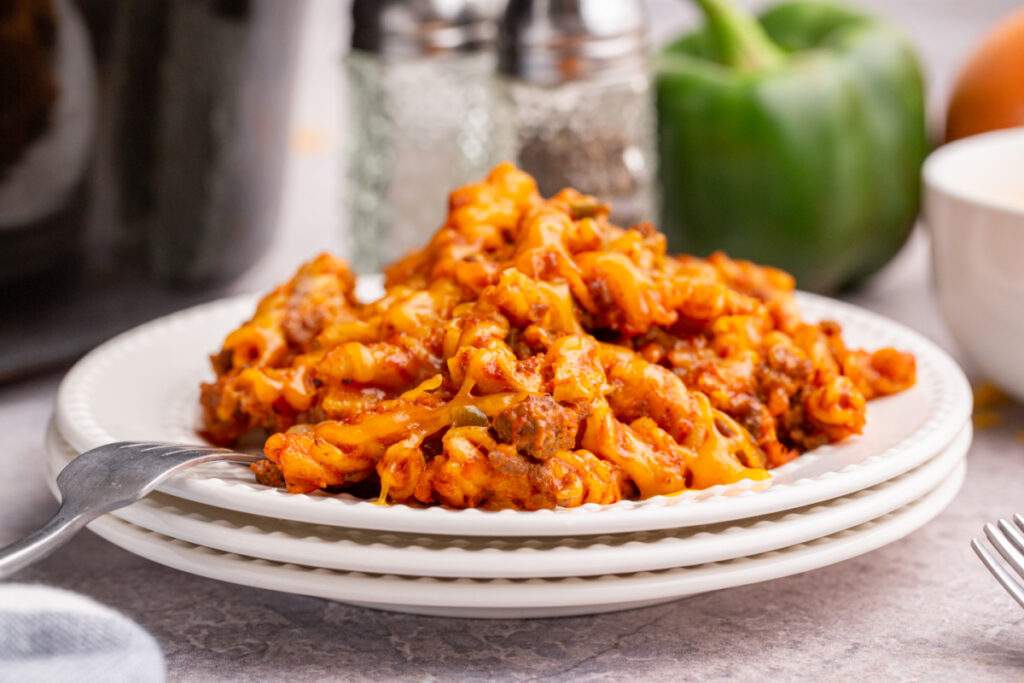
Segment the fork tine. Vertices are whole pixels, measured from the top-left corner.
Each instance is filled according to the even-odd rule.
[[[1010,595],[1024,608],[1024,587],[1005,570],[985,547],[976,539],[972,539],[971,546],[974,551],[989,571]]]
[[[147,453],[151,451],[155,451],[164,447],[164,443],[133,443],[129,442],[121,444],[122,449],[130,449]]]
[[[1020,576],[1024,577],[1024,558],[1007,540],[1005,536],[992,524],[989,523],[984,526],[985,533],[989,540],[1003,558]]]
[[[119,450],[131,450],[137,454],[144,453],[161,457],[167,457],[184,454],[222,453],[230,453],[229,449],[197,444],[187,444],[152,442],[119,442],[109,446]],[[248,460],[252,459],[244,454],[240,454],[240,458]]]
[[[1020,529],[1024,530],[1024,515],[1020,514],[1021,513],[1016,513],[1013,519],[1016,524]]]
[[[186,453],[190,453],[203,452],[203,449],[199,448],[179,447],[172,447],[168,446],[161,449],[156,449],[156,454],[162,456],[171,456]]]
[[[1005,520],[1000,519],[997,525],[999,528],[1020,553],[1024,553],[1024,535],[1015,527]]]

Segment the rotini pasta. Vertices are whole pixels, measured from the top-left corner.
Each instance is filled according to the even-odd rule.
[[[803,322],[794,303],[792,278],[783,272],[715,254],[706,259],[667,256],[664,237],[646,223],[625,229],[608,222],[609,207],[572,189],[542,199],[531,176],[502,163],[484,180],[453,191],[446,222],[425,247],[387,269],[385,296],[368,304],[355,301],[352,276],[343,262],[325,254],[302,266],[292,279],[261,300],[253,317],[229,335],[212,361],[216,379],[200,391],[206,437],[229,446],[255,434],[265,435],[265,460],[253,467],[259,481],[295,492],[350,491],[391,503],[528,510],[642,498],[766,476],[767,471],[820,444],[842,440],[863,430],[866,400],[905,389],[916,381],[913,356],[891,349],[868,352],[846,348],[837,324]]]

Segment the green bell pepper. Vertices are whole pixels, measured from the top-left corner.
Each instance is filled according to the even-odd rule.
[[[660,53],[656,85],[660,152],[661,222],[673,249],[702,255],[720,249],[733,256],[782,267],[795,275],[801,288],[828,292],[854,284],[884,265],[901,248],[918,214],[921,166],[927,150],[923,79],[915,52],[899,33],[869,17],[835,5],[808,0],[784,2],[756,19],[726,0],[697,0],[706,17],[706,28],[675,41]]]

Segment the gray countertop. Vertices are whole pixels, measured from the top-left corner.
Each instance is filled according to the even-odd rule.
[[[1002,425],[976,433],[964,489],[952,506],[927,526],[900,541],[862,557],[802,575],[699,596],[660,606],[603,616],[527,621],[473,621],[397,615],[217,582],[178,572],[139,558],[85,532],[53,556],[15,577],[80,591],[131,616],[154,634],[166,654],[170,680],[347,678],[472,679],[831,679],[856,677],[955,680],[1021,680],[1024,676],[1024,614],[986,573],[967,545],[985,521],[1024,510],[1021,482],[1024,475],[1024,408],[1004,408]],[[239,283],[238,289],[265,289],[319,247],[345,248],[334,207],[338,163],[330,152],[339,134],[339,97],[329,86],[338,48],[338,2],[319,0],[312,3],[303,56],[307,75],[296,93],[295,134],[279,243],[270,256]],[[0,388],[0,472],[0,545],[12,540],[43,522],[56,507],[45,486],[42,439],[60,376],[56,374]],[[983,29],[1017,0],[860,0],[904,25],[921,48],[933,79],[932,106],[945,98],[953,68]],[[925,242],[920,235],[889,269],[853,301],[902,321],[951,348],[930,292]],[[650,0],[665,36],[692,17],[681,2]]]

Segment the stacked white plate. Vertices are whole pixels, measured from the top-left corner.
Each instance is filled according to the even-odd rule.
[[[863,554],[907,535],[934,517],[953,500],[962,482],[971,435],[969,386],[956,364],[930,341],[888,320],[840,302],[801,293],[800,304],[806,319],[837,319],[851,344],[871,348],[890,345],[913,352],[918,362],[918,384],[906,392],[870,403],[865,434],[837,445],[817,449],[776,470],[770,482],[746,482],[640,501],[538,512],[420,509],[399,505],[383,506],[349,496],[295,495],[256,484],[246,467],[221,463],[198,467],[172,478],[146,499],[91,523],[91,530],[132,552],[183,571],[242,584],[406,612],[473,617],[524,617],[598,613],[674,600],[683,596],[800,573]],[[80,361],[63,381],[48,439],[51,488],[59,470],[77,454],[108,442],[126,440],[197,442],[197,386],[210,375],[206,357],[254,307],[253,297],[218,301],[159,319],[108,342]],[[372,295],[376,282],[367,282],[362,293]]]

